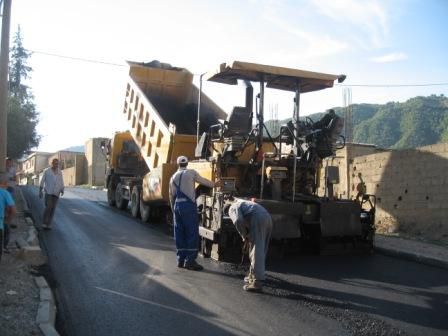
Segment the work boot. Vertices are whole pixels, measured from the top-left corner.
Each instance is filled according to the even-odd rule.
[[[263,288],[261,281],[254,280],[248,283],[243,286],[243,289],[248,292],[261,292]]]
[[[202,266],[195,261],[190,261],[192,262],[185,262],[184,267],[189,270],[198,271],[199,271],[203,270],[203,266]]]

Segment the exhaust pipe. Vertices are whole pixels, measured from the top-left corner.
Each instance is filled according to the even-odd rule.
[[[249,117],[248,124],[249,122],[248,129],[252,129],[253,117],[253,87],[250,81],[246,80],[240,80],[241,83],[246,87],[245,98],[245,107],[246,109],[249,113]]]

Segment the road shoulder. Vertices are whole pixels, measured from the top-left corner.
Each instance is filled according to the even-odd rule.
[[[45,278],[39,275],[39,269],[45,267],[47,259],[40,247],[37,231],[33,221],[30,217],[30,210],[19,186],[15,193],[15,198],[17,214],[13,220],[9,245],[10,253],[4,254],[0,264],[0,303],[1,307],[0,316],[0,335],[20,336],[29,335],[43,335],[48,336],[59,335],[55,329],[56,307],[53,294]]]
[[[375,250],[380,253],[387,255],[417,262],[440,268],[448,269],[448,248],[430,243],[392,236],[377,234],[375,237]]]

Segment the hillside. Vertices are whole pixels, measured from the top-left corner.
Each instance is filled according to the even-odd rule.
[[[353,108],[354,142],[374,144],[382,148],[402,149],[423,146],[445,141],[448,141],[448,98],[444,96],[439,96],[433,95],[428,97],[414,97],[403,103],[395,102],[390,102],[386,104],[354,104]],[[316,121],[321,117],[322,113],[317,113],[307,116]],[[273,128],[274,121],[267,121],[267,127],[274,132]],[[343,115],[343,109],[339,107],[333,108],[339,115]],[[285,124],[289,119],[279,121],[279,124]]]
[[[81,146],[73,146],[63,149],[65,151],[77,152],[81,152],[81,153],[85,152],[85,150],[84,145],[79,145]]]

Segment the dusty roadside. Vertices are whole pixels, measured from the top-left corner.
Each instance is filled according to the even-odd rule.
[[[11,229],[11,240],[9,246],[10,254],[3,254],[0,264],[0,336],[7,336],[43,335],[42,334],[36,321],[36,316],[40,302],[38,289],[31,273],[33,269],[20,257],[20,252],[15,243],[16,239],[25,236],[29,229],[29,225],[25,222],[24,206],[22,198],[15,196],[18,213],[13,223],[18,227]]]

